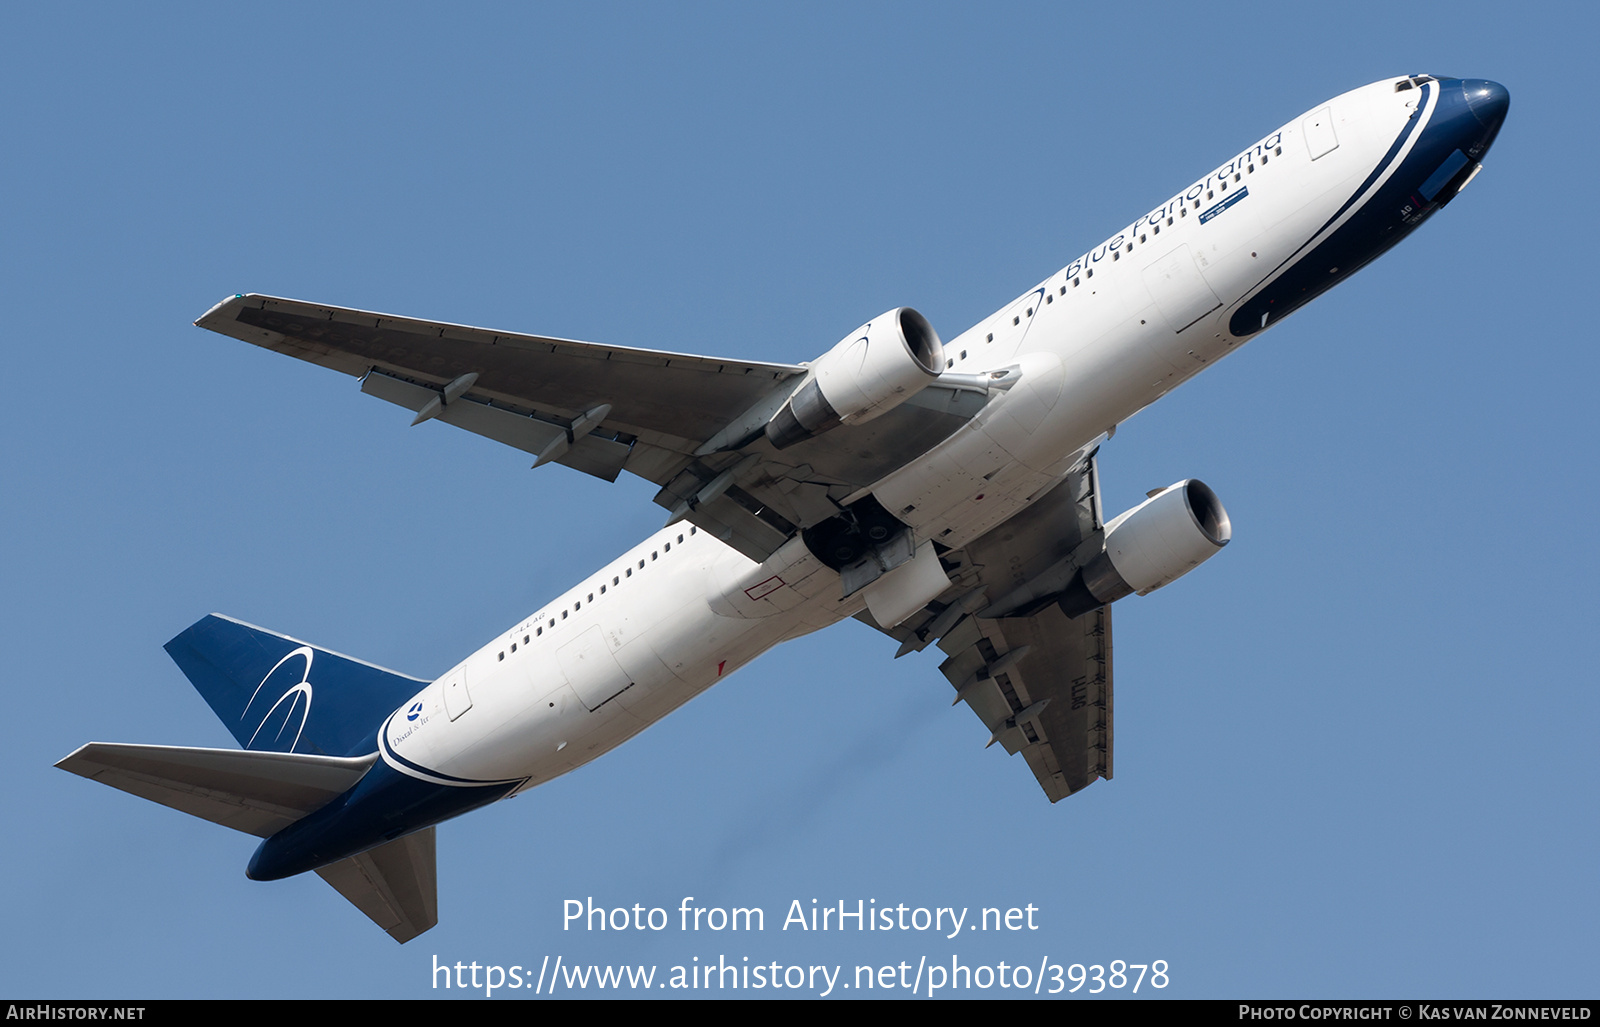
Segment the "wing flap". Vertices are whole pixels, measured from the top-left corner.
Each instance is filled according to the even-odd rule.
[[[89,742],[56,764],[60,768],[226,827],[265,838],[327,804],[359,781],[377,757],[347,758],[271,752]]]
[[[543,454],[551,444],[569,438],[569,427],[509,410],[466,395],[442,405],[436,419],[536,456]],[[631,454],[631,445],[591,431],[574,440],[564,453],[553,461],[609,481],[615,481]],[[440,390],[373,369],[362,378],[361,391],[418,413],[442,397]]]

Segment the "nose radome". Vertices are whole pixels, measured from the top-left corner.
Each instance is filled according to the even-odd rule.
[[[1498,129],[1505,118],[1509,107],[1509,91],[1502,84],[1487,80],[1463,80],[1462,87],[1469,107],[1482,126],[1492,132]]]

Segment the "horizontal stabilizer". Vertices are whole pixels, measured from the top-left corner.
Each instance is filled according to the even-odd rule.
[[[60,768],[212,822],[259,837],[267,837],[320,808],[355,785],[376,760],[376,753],[359,759],[267,752],[94,742],[85,745],[56,764]]]
[[[403,943],[433,927],[437,922],[437,905],[435,828],[429,827],[354,856],[317,869],[316,873],[396,940]]]

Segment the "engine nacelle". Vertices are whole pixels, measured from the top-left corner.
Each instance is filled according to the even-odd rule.
[[[1114,519],[1106,526],[1104,550],[1084,566],[1081,574],[1061,597],[1060,606],[1070,616],[1076,616],[1135,592],[1143,596],[1176,580],[1219,551],[1231,538],[1231,521],[1215,493],[1197,479],[1177,482]]]
[[[911,307],[903,307],[889,311],[859,328],[814,362],[805,381],[768,423],[765,431],[774,448],[782,449],[842,424],[858,424],[873,419],[915,395],[941,374],[945,361],[942,342],[927,320]]]

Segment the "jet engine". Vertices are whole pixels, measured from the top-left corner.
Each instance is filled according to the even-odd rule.
[[[871,420],[907,400],[931,383],[943,370],[945,359],[941,340],[924,316],[908,306],[892,310],[860,327],[813,363],[803,383],[767,424],[765,434],[775,448],[782,449],[843,424],[856,424]]]
[[[1215,493],[1199,480],[1189,479],[1165,488],[1106,525],[1104,550],[1088,562],[1061,596],[1058,603],[1068,616],[1075,617],[1135,592],[1144,595],[1176,580],[1219,551],[1231,538],[1231,521]]]

